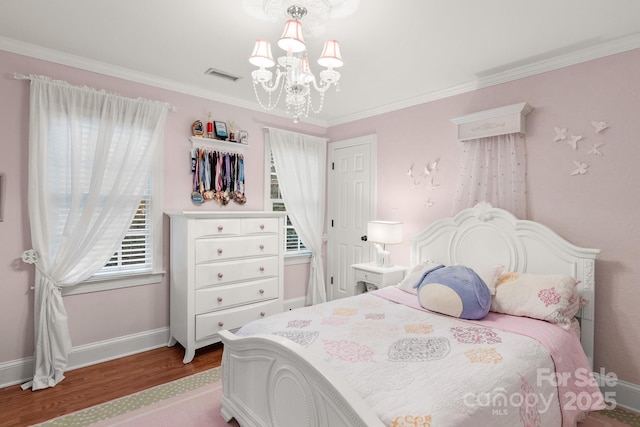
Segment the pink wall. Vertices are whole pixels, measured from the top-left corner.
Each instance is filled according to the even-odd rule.
[[[640,313],[636,308],[640,295],[640,265],[637,254],[640,225],[634,217],[640,206],[640,193],[636,188],[640,173],[635,163],[640,159],[640,87],[636,76],[640,75],[640,49],[555,71],[335,127],[329,129],[329,137],[334,141],[375,133],[378,141],[378,218],[391,218],[391,207],[398,208],[398,217],[404,221],[406,236],[414,234],[433,221],[452,214],[452,194],[455,189],[460,148],[450,119],[477,111],[525,101],[536,109],[528,117],[527,149],[528,153],[529,219],[543,222],[577,245],[602,249],[596,265],[597,298],[596,309],[596,368],[601,367],[627,381],[640,385],[640,359],[633,357],[640,339]],[[263,148],[260,128],[262,124],[293,129],[290,120],[106,76],[0,51],[0,124],[0,172],[7,175],[5,221],[0,223],[0,283],[3,289],[0,304],[0,363],[31,356],[33,350],[32,267],[23,265],[19,255],[30,246],[27,203],[28,82],[8,78],[11,73],[42,74],[78,84],[114,91],[126,96],[165,100],[179,109],[168,115],[165,140],[165,209],[194,209],[189,198],[190,181],[187,140],[193,120],[206,118],[209,111],[221,120],[233,120],[251,135],[246,164],[248,205],[220,207],[210,204],[196,209],[261,210],[263,197]],[[65,298],[74,346],[168,326],[168,288],[166,283]],[[411,188],[406,172],[413,162],[419,167],[440,157],[439,187],[431,194],[423,187]],[[303,297],[308,270],[295,265],[285,270],[285,298]],[[553,126],[561,126],[586,136],[583,144],[577,152],[562,144],[553,142]],[[409,263],[408,244],[393,247],[394,263]],[[575,158],[590,164],[588,175],[570,176]],[[608,121],[611,128],[598,137],[588,123],[595,119]],[[587,156],[587,148],[597,141],[604,142],[603,157]],[[297,125],[299,131],[322,135],[325,129],[307,125]],[[429,196],[436,205],[427,207]]]
[[[0,363],[30,357],[33,352],[33,295],[30,289],[34,278],[33,267],[23,264],[20,259],[22,251],[31,248],[27,206],[28,118],[29,82],[11,79],[12,73],[40,74],[79,85],[85,85],[118,93],[124,96],[141,97],[168,102],[177,108],[177,112],[169,112],[165,131],[164,188],[164,210],[263,210],[263,187],[264,149],[261,127],[265,125],[293,129],[292,119],[277,117],[145,85],[14,54],[0,51],[0,130],[0,173],[6,174],[6,189],[4,222],[0,222],[0,283],[2,290],[0,305]],[[191,125],[195,119],[205,120],[211,110],[216,120],[232,121],[249,133],[249,146],[245,162],[247,204],[242,206],[232,203],[224,207],[209,201],[201,206],[194,206],[190,201],[191,182],[188,138],[191,134]],[[168,279],[167,275],[162,284],[65,297],[73,346],[91,343],[169,326]],[[297,266],[285,269],[286,298],[303,297],[306,291],[309,270]],[[323,127],[299,124],[294,129],[310,134],[323,135],[327,132]],[[168,221],[165,216],[164,251],[165,269],[168,269]]]
[[[528,219],[544,223],[578,246],[601,248],[596,264],[596,331],[595,370],[601,367],[634,384],[640,384],[640,359],[635,357],[640,339],[640,312],[637,307],[640,300],[640,262],[638,257],[640,222],[636,217],[640,209],[640,170],[637,166],[640,156],[640,49],[448,98],[330,128],[329,136],[333,142],[375,132],[378,143],[378,218],[391,218],[391,208],[398,208],[398,218],[405,222],[405,236],[413,235],[435,220],[452,214],[453,196],[456,186],[458,161],[461,148],[455,137],[455,126],[450,120],[470,113],[526,101],[535,108],[527,120]],[[413,163],[419,168],[440,157],[439,187],[430,194],[424,187],[412,188],[406,172]],[[563,142],[553,142],[555,126],[569,128],[568,134],[585,135],[576,152]],[[406,242],[393,248],[394,261],[400,264],[409,262],[409,248]],[[590,165],[587,175],[571,176],[574,159]],[[607,120],[611,128],[596,135],[590,120]],[[605,143],[600,149],[604,156],[587,155],[589,148],[596,142]],[[432,208],[425,205],[429,196],[435,204]]]

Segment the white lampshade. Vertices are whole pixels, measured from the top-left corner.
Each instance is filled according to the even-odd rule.
[[[300,22],[296,20],[288,20],[285,25],[285,28],[281,37],[278,42],[278,46],[285,51],[295,53],[303,52],[306,48],[302,32],[302,26]]]
[[[319,65],[329,68],[337,68],[343,65],[343,61],[340,53],[339,42],[336,40],[326,40],[324,46],[323,51],[320,57],[317,61]]]
[[[259,67],[269,68],[275,65],[272,54],[271,49],[270,42],[266,40],[257,40],[252,54],[248,61],[253,65]]]
[[[403,241],[402,222],[384,221],[370,221],[367,225],[367,240],[375,243],[392,244],[400,243]]]

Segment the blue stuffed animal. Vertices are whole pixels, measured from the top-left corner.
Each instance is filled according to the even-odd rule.
[[[461,265],[449,266],[440,265],[425,272],[420,279],[414,286],[417,290],[418,299],[422,307],[428,310],[460,318],[475,320],[482,319],[488,314],[491,304],[491,297],[489,289],[483,280],[470,268]]]

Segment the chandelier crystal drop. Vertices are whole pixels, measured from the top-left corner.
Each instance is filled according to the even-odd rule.
[[[270,42],[266,40],[257,40],[249,60],[250,63],[259,68],[252,72],[252,76],[254,91],[259,104],[266,110],[272,110],[277,106],[284,92],[287,112],[292,115],[296,124],[302,118],[308,117],[310,111],[318,114],[323,108],[325,94],[332,85],[339,91],[340,73],[334,69],[343,65],[338,40],[327,40],[317,63],[326,68],[319,73],[319,80],[315,77],[310,68],[300,20],[307,14],[307,10],[304,6],[294,5],[287,8],[287,13],[291,18],[285,24],[285,28],[277,44],[286,53],[282,56],[278,57],[277,62],[273,59]],[[319,101],[317,106],[312,105],[312,93],[314,89],[319,95]],[[264,103],[259,93],[259,88],[266,93],[268,100]],[[269,68],[276,66],[274,79],[274,73]]]

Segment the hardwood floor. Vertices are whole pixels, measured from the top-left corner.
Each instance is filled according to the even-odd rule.
[[[193,361],[188,364],[183,364],[184,349],[178,344],[172,347],[165,347],[83,368],[66,372],[64,380],[54,387],[37,391],[23,390],[17,385],[0,389],[0,427],[30,426],[66,414],[193,374],[221,365],[222,344],[218,343],[198,350]]]

